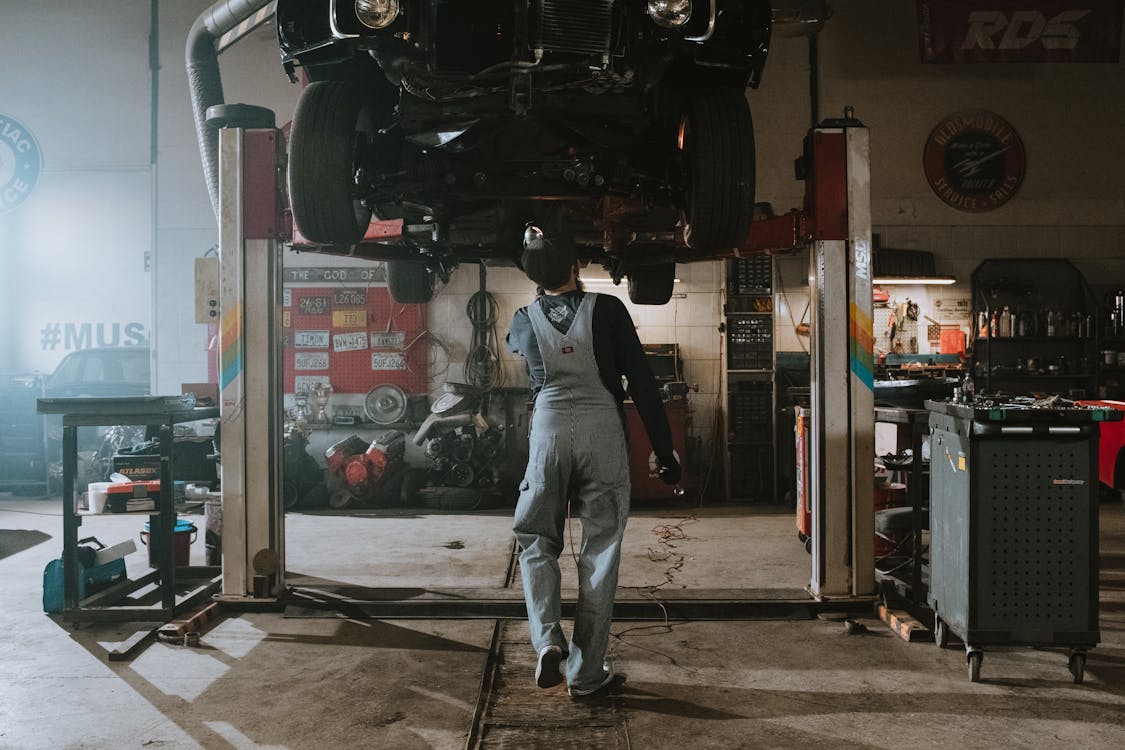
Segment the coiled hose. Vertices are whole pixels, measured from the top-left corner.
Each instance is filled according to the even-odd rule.
[[[505,380],[504,370],[499,355],[499,346],[496,324],[498,313],[498,305],[493,295],[484,289],[483,268],[481,290],[472,295],[467,304],[466,313],[472,326],[472,337],[464,368],[466,383],[485,390],[489,390],[502,386]]]

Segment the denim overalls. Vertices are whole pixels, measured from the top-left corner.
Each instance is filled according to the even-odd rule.
[[[536,397],[530,433],[529,461],[515,513],[514,531],[521,548],[520,563],[533,648],[538,653],[546,646],[555,645],[567,652],[566,677],[571,689],[595,688],[605,680],[604,664],[617,582],[621,542],[629,510],[630,489],[627,447],[620,406],[601,381],[594,353],[591,321],[597,294],[586,293],[567,334],[560,333],[548,320],[537,302],[527,307],[545,367],[545,383]],[[577,611],[569,648],[559,622],[561,617],[559,557],[564,548],[564,526],[570,500],[571,514],[582,520]]]

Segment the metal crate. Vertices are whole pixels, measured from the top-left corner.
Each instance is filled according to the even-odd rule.
[[[773,366],[772,316],[768,314],[760,315],[748,314],[727,317],[728,368],[732,370],[771,370]]]
[[[768,441],[772,440],[773,424],[773,407],[772,384],[768,381],[742,381],[732,385],[732,389],[729,394],[730,414],[730,439],[734,441],[761,440]]]
[[[734,259],[730,261],[731,265],[728,275],[728,294],[733,295],[767,295],[771,293],[773,276],[772,256],[764,255],[754,257]]]
[[[1081,682],[1086,650],[1099,642],[1097,562],[1098,538],[1097,419],[1121,419],[1097,410],[1038,410],[980,409],[928,400],[931,441],[930,507],[931,519],[931,577],[928,598],[935,615],[935,636],[943,645],[951,633],[964,641],[970,678],[978,681],[984,646],[1062,646],[1071,648],[1070,667],[1076,682]]]
[[[729,460],[730,466],[731,500],[763,504],[771,504],[775,502],[774,493],[774,466],[772,445],[730,446]]]

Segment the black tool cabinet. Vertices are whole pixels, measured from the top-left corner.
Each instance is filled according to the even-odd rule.
[[[969,679],[979,681],[984,649],[991,646],[1069,647],[1069,666],[1075,682],[1082,682],[1087,650],[1098,644],[1098,422],[1122,419],[1122,412],[1106,409],[981,406],[927,400],[931,438],[931,575],[927,600],[935,615],[935,640],[944,647],[952,634],[964,641]]]

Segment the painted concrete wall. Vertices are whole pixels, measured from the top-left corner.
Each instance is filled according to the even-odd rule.
[[[151,329],[151,279],[146,266],[152,245],[152,175],[149,144],[148,0],[118,0],[93,6],[47,0],[35,3],[4,3],[0,37],[5,73],[0,99],[0,113],[18,120],[35,135],[43,154],[43,170],[36,188],[21,205],[0,217],[0,353],[0,372],[51,371],[67,351],[97,344],[143,344]]]
[[[188,32],[196,18],[214,3],[201,0],[181,0],[160,3],[161,54],[160,150],[156,203],[156,230],[158,250],[154,264],[155,274],[156,369],[154,379],[159,392],[179,392],[181,383],[207,380],[207,328],[194,322],[193,262],[218,243],[218,232],[203,173],[191,107],[185,63],[185,44]],[[254,104],[274,110],[279,127],[291,119],[299,91],[282,72],[273,24],[266,24],[220,56],[223,91],[226,102]]]

